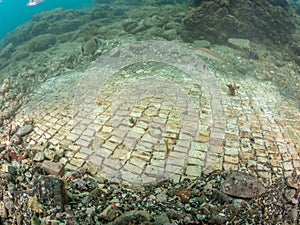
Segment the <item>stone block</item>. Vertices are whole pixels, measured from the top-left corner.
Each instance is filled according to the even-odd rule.
[[[64,170],[64,165],[62,163],[58,162],[53,162],[48,160],[44,160],[46,161],[43,161],[42,166],[47,173],[53,175],[57,176],[61,176],[63,174]]]
[[[139,168],[143,168],[146,164],[147,162],[146,161],[136,157],[134,157],[130,159],[130,163],[138,167]]]
[[[225,155],[224,158],[224,162],[232,164],[238,164],[239,163],[239,159],[236,155],[236,157],[232,156],[229,156]]]
[[[201,170],[200,166],[188,166],[186,169],[185,175],[186,174],[188,176],[197,177],[201,175]]]
[[[141,167],[139,167],[130,163],[126,163],[123,168],[125,170],[130,172],[134,174],[142,174],[143,170],[143,168]]]
[[[84,165],[85,161],[85,159],[78,158],[74,158],[70,160],[70,164],[71,164],[77,167],[82,167]]]

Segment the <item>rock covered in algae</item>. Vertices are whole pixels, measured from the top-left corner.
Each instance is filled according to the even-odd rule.
[[[229,195],[242,198],[253,198],[258,197],[265,193],[266,191],[265,187],[263,185],[258,179],[245,174],[237,173],[231,175],[226,179],[221,188],[221,191]]]
[[[268,40],[278,44],[287,42],[294,32],[296,26],[295,19],[295,14],[287,0],[278,1],[258,0],[237,0],[233,1],[225,0],[214,1],[210,0],[202,0],[195,4],[197,7],[191,10],[190,14],[187,15],[183,21],[183,30],[181,34],[182,39],[186,41],[193,41],[199,39],[199,37],[218,43],[225,43],[229,37],[233,37],[246,38],[250,40]]]
[[[28,45],[28,48],[30,52],[36,52],[45,50],[51,47],[56,44],[56,36],[52,34],[42,34],[38,36],[37,36],[31,40],[30,41]]]
[[[150,215],[147,211],[137,210],[131,210],[133,211],[126,212],[120,216],[116,218],[113,222],[109,223],[109,225],[114,225],[133,224],[139,224],[150,225]]]

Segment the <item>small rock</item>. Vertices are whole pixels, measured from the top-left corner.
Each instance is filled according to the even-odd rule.
[[[19,136],[18,135],[14,135],[12,138],[12,143],[16,145],[20,145],[23,141],[23,139]]]
[[[296,193],[296,190],[294,189],[286,189],[284,193],[284,195],[285,199],[289,202],[292,201],[292,200],[294,197]]]
[[[248,39],[234,38],[229,38],[228,41],[228,43],[240,49],[250,49],[250,41]]]
[[[32,132],[33,130],[33,125],[29,124],[30,125],[26,125],[22,127],[21,127],[17,130],[15,134],[20,137],[22,137]]]
[[[39,152],[36,154],[35,155],[33,159],[34,161],[39,162],[43,161],[45,158],[45,156],[43,152]]]
[[[16,217],[16,221],[17,225],[22,225],[23,223],[22,224],[23,219],[21,214],[18,213]]]
[[[293,207],[293,208],[289,210],[289,214],[290,220],[294,223],[297,221],[298,217],[298,211],[297,207]]]
[[[183,203],[188,203],[190,198],[191,198],[191,191],[187,189],[181,189],[179,190],[175,193],[176,197],[177,195]]]
[[[126,32],[131,32],[137,28],[138,27],[138,23],[131,21],[127,22],[126,24],[126,21],[123,25],[123,27]]]
[[[43,162],[42,166],[46,172],[53,175],[60,176],[63,174],[64,170],[64,165],[62,163],[49,161],[50,160],[47,160],[43,161]]]
[[[96,210],[95,206],[91,207],[86,208],[86,214],[90,216],[91,216],[95,215],[96,211]]]
[[[184,208],[186,212],[190,212],[192,209],[190,204],[186,204],[185,203]]]
[[[183,218],[183,223],[186,224],[192,224],[193,222],[190,216],[188,215]]]
[[[50,33],[48,34],[44,34],[36,35],[32,38],[30,40],[28,44],[28,50],[31,52],[39,52],[47,49],[51,47],[56,44],[56,37],[54,34],[50,34]]]
[[[150,225],[150,214],[146,211],[140,211],[135,210],[127,212],[116,218],[113,222],[107,223],[110,225],[116,225],[133,224],[137,224]]]
[[[100,217],[109,221],[111,221],[116,218],[118,212],[114,207],[112,204],[110,205],[104,209],[104,210],[101,214],[100,212]]]
[[[93,190],[98,186],[95,180],[91,178],[87,177],[85,178],[80,179],[76,181],[75,180],[74,187],[77,189],[84,192],[84,191],[88,191],[89,192]]]
[[[250,207],[250,206],[245,200],[241,199],[234,199],[232,203],[232,204],[235,208],[239,210],[244,209],[249,209]]]
[[[3,125],[3,121],[4,120],[0,119],[0,127]]]
[[[177,33],[176,29],[171,29],[164,31],[161,35],[162,37],[169,41],[174,40],[177,38]]]
[[[5,207],[5,205],[3,201],[0,201],[0,218],[6,219],[8,215],[7,216],[7,211]]]
[[[268,78],[266,74],[261,72],[260,73],[256,73],[256,75],[255,75],[258,80],[267,80]]]
[[[24,176],[29,179],[33,178],[32,177],[32,173],[30,171],[26,171],[28,172],[25,172]]]
[[[210,216],[209,223],[212,224],[226,224],[228,220],[225,214],[220,212],[217,213],[216,211],[216,213],[212,213],[211,218]]]
[[[220,206],[215,208],[211,208],[210,210],[209,217],[209,221],[208,219],[209,224],[230,224],[229,220],[230,221],[232,221],[233,218],[238,214],[238,210],[230,204],[226,204],[228,205]]]
[[[166,212],[167,215],[169,219],[180,220],[185,217],[186,217],[187,214],[184,212],[173,209],[168,209]]]
[[[170,221],[166,213],[163,213],[159,215],[153,223],[153,225],[164,225],[170,223]]]
[[[193,46],[196,48],[207,48],[211,47],[211,43],[209,41],[205,40],[196,40],[193,42]]]
[[[66,174],[65,174],[63,178],[67,181],[68,181],[80,178],[86,174],[87,172],[88,174],[88,172],[87,168],[81,167],[83,168],[80,168],[74,171],[70,172]]]
[[[167,196],[165,192],[162,192],[156,195],[156,201],[162,203],[167,201]]]
[[[3,198],[5,207],[6,208],[8,212],[8,216],[13,216],[15,212],[15,207],[13,201],[9,198],[11,197],[6,196]]]
[[[49,149],[45,149],[44,152],[45,158],[49,159],[50,160],[54,160],[56,155],[55,151]]]
[[[292,197],[291,202],[293,205],[298,205],[298,199],[294,198],[293,199]]]
[[[37,143],[33,146],[32,146],[31,150],[33,153],[42,152],[43,152],[46,147],[46,146],[41,143]]]
[[[1,171],[1,172],[6,173],[8,173],[14,176],[17,174],[17,170],[16,167],[12,166],[14,165],[6,164],[2,164]]]
[[[0,144],[0,152],[1,152],[6,149],[7,146],[4,144]]]
[[[42,205],[41,205],[36,197],[29,196],[28,201],[28,208],[29,208],[34,212],[40,213],[43,212],[43,208]]]
[[[62,158],[64,155],[65,150],[62,148],[58,146],[54,148],[54,150],[56,154],[59,158]]]
[[[98,188],[96,188],[90,192],[89,193],[88,195],[83,198],[82,199],[81,203],[82,201],[83,205],[87,205],[91,200],[100,198],[102,199],[106,199],[107,197],[107,193],[106,193]]]
[[[31,225],[40,225],[41,223],[41,222],[37,216],[35,215],[34,214],[31,218]]]
[[[224,183],[221,188],[222,192],[229,195],[242,198],[253,198],[258,197],[265,193],[266,191],[265,187],[262,184],[259,180],[246,174],[238,173],[234,173],[228,177]]]
[[[300,180],[293,178],[295,177],[290,176],[286,178],[286,182],[288,186],[295,189],[299,189],[300,185]]]
[[[202,198],[200,197],[193,197],[195,198],[191,198],[189,201],[189,205],[190,203],[191,207],[196,208],[200,206],[203,199],[202,200],[203,196]]]
[[[16,193],[17,188],[15,184],[14,186],[14,184],[10,182],[10,183],[7,184],[7,191],[10,193]]]
[[[231,202],[232,200],[232,198],[223,193],[216,189],[215,188],[212,194],[212,198],[222,202]]]

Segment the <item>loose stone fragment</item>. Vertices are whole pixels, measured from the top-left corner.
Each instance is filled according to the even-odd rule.
[[[218,190],[217,189],[213,189],[215,190],[212,192],[212,198],[213,198],[217,200],[223,202],[228,202],[226,203],[232,202],[232,198],[231,198],[227,195],[226,195]]]
[[[179,197],[182,202],[187,203],[188,203],[190,198],[191,198],[191,191],[187,189],[181,189],[179,190],[174,194]]]
[[[35,155],[33,159],[34,161],[39,162],[43,161],[45,158],[44,152],[39,152],[36,154]]]
[[[0,144],[0,152],[1,152],[6,149],[6,145],[4,144]]]
[[[209,220],[208,219],[209,224],[228,224],[234,217],[234,216],[238,214],[237,209],[230,204],[229,204],[222,207],[217,208],[216,210],[212,209],[211,208],[210,215],[211,213]]]
[[[87,173],[88,173],[88,172],[87,168],[83,168],[85,167],[81,168],[80,168],[75,171],[70,172],[64,176],[64,178],[67,182],[68,181],[80,178]]]
[[[32,132],[33,130],[33,126],[31,125],[26,125],[24,126],[19,128],[16,133],[17,136],[22,137]]]
[[[44,152],[45,158],[46,158],[50,160],[54,160],[56,156],[56,154],[54,150],[47,149],[46,148]]]
[[[43,208],[41,204],[39,203],[37,198],[35,197],[29,196],[28,203],[28,207],[33,211],[39,213],[43,212]]]
[[[12,176],[16,175],[17,171],[17,169],[13,166],[9,164],[2,164],[1,168],[1,172],[4,173],[8,173],[12,175]]]
[[[89,192],[96,188],[97,188],[97,184],[95,180],[89,177],[85,177],[87,178],[78,179],[80,180],[75,181],[74,186],[76,189],[82,191],[82,192],[85,191]]]
[[[41,223],[39,219],[36,215],[33,215],[31,219],[31,225],[40,225]]]
[[[228,44],[229,43],[237,48],[242,49],[249,49],[250,47],[250,41],[247,39],[233,38],[229,38],[228,40]]]
[[[288,186],[297,190],[300,188],[300,184],[299,180],[296,179],[291,176],[290,176],[286,178],[286,182]]]
[[[259,180],[255,178],[248,175],[239,173],[236,173],[229,176],[224,183],[221,188],[221,191],[229,195],[242,198],[253,198],[258,197],[265,193],[266,191],[265,187],[262,184]]]
[[[46,160],[44,161],[43,162],[42,167],[44,168],[46,172],[53,175],[60,176],[63,174],[64,169],[64,165],[62,163],[54,162]]]
[[[239,210],[244,209],[249,209],[250,207],[251,206],[247,203],[248,202],[242,199],[234,199],[232,202],[232,204],[235,208]]]
[[[17,145],[21,144],[23,140],[20,136],[16,135],[15,134],[12,138],[12,140],[13,144]]]
[[[294,197],[296,193],[296,190],[294,189],[286,189],[284,193],[284,195],[285,199],[289,202],[292,201],[292,200]]]
[[[166,213],[163,213],[159,215],[153,223],[153,225],[161,225],[170,224],[170,221]]]
[[[15,212],[15,208],[14,203],[11,199],[9,195],[10,195],[10,192],[8,191],[7,190],[3,197],[3,200],[5,207],[6,208],[8,213],[8,217],[11,216],[13,216]]]
[[[298,217],[298,211],[297,207],[292,207],[294,208],[290,209],[289,214],[290,220],[294,223],[297,221]]]
[[[161,192],[157,194],[156,197],[156,201],[160,203],[166,203],[167,201],[167,197],[166,193],[162,192]]]
[[[3,219],[7,218],[8,214],[7,216],[7,211],[5,207],[5,205],[3,201],[1,201],[0,204],[0,218],[4,218]]]
[[[100,217],[109,221],[113,221],[111,220],[115,219],[116,216],[118,212],[114,207],[113,205],[108,205],[110,206],[106,207],[102,213],[100,213]]]
[[[113,222],[107,224],[111,225],[115,225],[132,224],[139,224],[150,225],[150,214],[146,211],[138,211],[135,210],[124,213],[123,215],[122,215],[116,218]]]

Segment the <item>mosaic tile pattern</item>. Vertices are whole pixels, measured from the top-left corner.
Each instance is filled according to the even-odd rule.
[[[249,79],[242,79],[238,81],[241,87],[236,96],[229,96],[227,85],[231,80],[210,71],[200,58],[190,50],[174,43],[153,41],[151,42],[140,42],[118,47],[98,58],[84,74],[68,74],[48,82],[35,93],[16,118],[16,123],[21,124],[27,120],[34,119],[35,123],[34,133],[26,140],[32,145],[42,142],[49,142],[66,150],[64,156],[59,160],[65,164],[66,169],[75,169],[79,167],[88,167],[92,173],[104,176],[114,181],[135,184],[154,182],[164,179],[171,179],[178,181],[186,177],[191,178],[197,177],[202,171],[206,173],[216,170],[246,170],[260,177],[270,179],[300,173],[300,131],[300,112],[279,97],[277,90],[267,83],[262,83]]]

